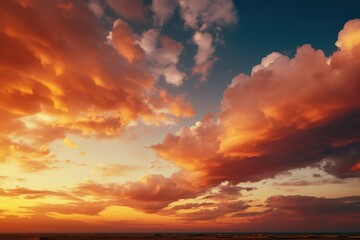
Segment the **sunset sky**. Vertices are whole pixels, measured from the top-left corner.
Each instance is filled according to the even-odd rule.
[[[250,0],[0,0],[0,232],[186,232],[229,231],[233,232],[326,231],[360,231],[360,0],[333,1],[329,0],[258,1]]]

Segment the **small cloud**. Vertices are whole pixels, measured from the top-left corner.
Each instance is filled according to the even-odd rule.
[[[179,3],[181,16],[184,20],[186,26],[195,29],[200,26],[209,25],[223,25],[232,24],[237,22],[237,16],[234,4],[231,0],[210,0],[198,1],[184,0],[180,0]]]
[[[183,82],[185,78],[185,73],[179,70],[177,65],[178,65],[180,57],[184,47],[181,43],[174,40],[166,36],[160,36],[159,31],[154,29],[150,29],[142,34],[139,44],[143,50],[146,54],[146,57],[149,67],[156,78],[163,76],[166,82],[175,86],[180,86]],[[161,47],[157,47],[159,42],[161,43]]]
[[[124,20],[118,19],[114,21],[112,29],[107,37],[108,41],[116,48],[119,54],[127,60],[129,64],[142,60],[144,53],[142,49],[136,42],[136,40],[132,30],[128,24]]]

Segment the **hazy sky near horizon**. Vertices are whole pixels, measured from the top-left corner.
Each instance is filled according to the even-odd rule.
[[[0,163],[0,232],[76,232],[251,231],[359,231],[360,218],[360,1],[352,0],[337,1],[325,0],[284,1],[216,0],[53,0],[5,0],[0,2]]]

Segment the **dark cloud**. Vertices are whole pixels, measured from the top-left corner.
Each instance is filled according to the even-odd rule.
[[[301,196],[297,195],[291,196],[283,196],[274,196],[267,199],[266,203],[266,207],[270,208],[274,212],[282,213],[286,214],[289,213],[293,215],[299,214],[308,218],[312,216],[334,216],[347,216],[345,217],[360,216],[360,196],[354,196],[339,198],[320,198],[308,196]]]

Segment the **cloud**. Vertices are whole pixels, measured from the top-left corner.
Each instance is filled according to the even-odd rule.
[[[200,25],[205,24],[212,25],[210,24],[222,25],[231,24],[237,22],[237,17],[236,13],[235,8],[231,0],[224,0],[226,1],[218,0],[213,1],[209,0],[202,0],[198,1],[184,0],[180,0],[179,3],[181,11],[181,15],[185,22],[185,25],[194,29],[195,29]]]
[[[164,36],[160,37],[162,48],[158,49],[158,54],[157,52],[156,58],[159,64],[162,65],[177,64],[179,61],[179,56],[181,53],[183,49],[183,45],[180,43],[168,37]]]
[[[220,217],[232,212],[239,212],[244,210],[249,207],[247,203],[239,199],[241,195],[240,191],[250,191],[255,188],[235,186],[228,183],[223,183],[211,189],[206,189],[194,182],[197,178],[185,171],[179,171],[169,177],[153,174],[147,175],[136,181],[128,182],[121,184],[113,183],[103,184],[92,181],[88,181],[78,184],[78,186],[67,193],[71,196],[75,197],[79,200],[74,202],[74,204],[80,204],[85,199],[92,199],[94,203],[99,202],[102,207],[106,201],[107,207],[114,206],[127,206],[141,211],[147,213],[155,213],[166,216],[173,216],[185,220],[201,220],[200,218],[207,219]],[[190,200],[190,203],[182,204],[182,199]],[[201,210],[207,210],[202,218]],[[45,206],[51,212],[50,204]],[[183,210],[191,210],[185,214]],[[57,205],[52,211],[56,212]],[[68,210],[61,209],[63,213]]]
[[[334,178],[336,179],[325,179],[317,181],[313,181],[301,180],[293,181],[278,183],[274,183],[275,186],[307,186],[316,185],[333,184],[339,184],[344,183],[344,181]]]
[[[140,39],[139,44],[144,51],[148,54],[152,54],[155,50],[157,47],[159,32],[159,31],[154,29],[150,29],[150,30],[145,31],[142,35]]]
[[[241,200],[243,196],[243,192],[246,191],[252,191],[256,189],[255,187],[244,187],[232,184],[226,181],[221,183],[217,186],[211,188],[203,193],[199,198],[209,201],[213,201],[214,205],[216,206],[216,204],[225,202]]]
[[[171,206],[171,210],[182,210],[195,209],[199,209],[199,207],[207,206],[211,206],[215,203],[208,202],[204,202],[202,203],[189,203],[181,205],[176,205],[172,207]]]
[[[143,21],[145,18],[146,8],[142,1],[142,0],[123,1],[111,0],[107,0],[106,3],[117,13],[126,19],[131,20]]]
[[[152,9],[155,15],[154,17],[156,22],[161,26],[172,16],[175,10],[176,4],[176,2],[171,0],[153,0],[152,3]]]
[[[214,163],[207,159],[211,158],[218,147],[219,144],[217,140],[218,132],[217,125],[210,119],[206,119],[203,121],[198,121],[193,127],[183,127],[174,135],[169,133],[165,138],[163,143],[152,146],[158,155],[165,159],[169,159],[176,164],[181,167],[191,171],[201,168]]]
[[[261,66],[250,76],[243,74],[237,75],[225,91],[221,104],[221,111],[218,118],[214,121],[207,119],[197,122],[193,127],[183,127],[175,134],[168,134],[161,143],[152,146],[159,156],[172,162],[184,169],[202,176],[196,181],[206,186],[214,186],[226,180],[234,183],[266,179],[288,170],[312,166],[320,168],[339,178],[360,177],[358,169],[360,140],[358,136],[360,115],[359,80],[359,42],[350,48],[340,49],[327,58],[321,50],[315,50],[309,44],[299,47],[294,59],[274,53],[264,59]],[[353,21],[345,25],[343,32],[355,31]],[[338,37],[342,40],[342,34]]]
[[[360,21],[359,19],[355,19],[347,22],[344,27],[339,33],[338,41],[336,42],[336,46],[343,50],[352,50],[352,48],[357,46],[360,42],[360,36],[359,38],[360,30]]]
[[[121,176],[126,174],[132,171],[139,169],[141,167],[129,165],[115,164],[102,164],[94,170],[94,171],[104,177],[108,177]]]
[[[118,20],[114,21],[112,30],[109,34],[107,38],[116,48],[121,56],[123,56],[129,63],[133,63],[134,61],[138,61],[142,60],[143,56],[142,48],[138,45],[137,45],[131,29],[127,23],[120,19],[116,19]]]
[[[166,36],[159,36],[159,31],[154,29],[150,29],[142,34],[139,44],[146,54],[147,60],[149,67],[152,71],[153,75],[157,78],[163,76],[166,82],[175,86],[180,86],[185,78],[185,74],[177,68],[179,61],[179,57],[183,50],[183,45],[180,43]],[[161,47],[157,47],[160,40]]]
[[[174,174],[169,178],[159,175],[151,174],[143,177],[137,181],[129,182],[122,184],[113,183],[103,184],[91,181],[87,181],[79,184],[74,188],[65,190],[52,191],[46,190],[37,190],[20,187],[13,189],[4,189],[0,188],[0,196],[5,197],[17,197],[30,200],[34,198],[38,200],[36,205],[29,207],[25,207],[30,211],[43,214],[48,213],[74,214],[97,215],[107,207],[114,206],[127,206],[148,213],[155,213],[160,211],[166,207],[171,203],[181,199],[196,196],[198,190],[192,184],[185,173],[179,172]],[[65,203],[57,203],[51,204],[41,201],[48,198],[56,198],[67,202]],[[113,176],[114,172],[104,170],[108,176]]]
[[[155,85],[156,81],[151,73],[144,64],[137,64],[143,61],[144,53],[131,29],[125,21],[119,19],[115,21],[108,42],[105,37],[108,32],[100,26],[96,17],[85,2],[76,2],[68,4],[60,1],[40,1],[24,3],[13,1],[0,3],[0,52],[0,72],[4,79],[0,84],[1,93],[0,114],[3,123],[0,127],[0,151],[1,161],[8,159],[10,155],[27,170],[50,169],[55,156],[51,154],[40,159],[35,154],[40,146],[45,145],[69,135],[92,136],[100,138],[118,136],[128,125],[137,121],[144,121],[148,124],[155,123],[159,125],[175,121],[172,111],[161,103],[161,111],[149,103],[149,98],[154,98],[159,91]],[[184,107],[175,109],[177,116],[187,115],[189,105],[185,100],[181,102],[176,100],[178,105],[184,103]],[[34,153],[34,157],[21,160],[30,149]],[[176,76],[177,72],[169,71],[168,75]],[[15,146],[16,151],[9,152],[10,146]],[[178,112],[180,108],[187,111],[183,114]],[[177,96],[172,96],[168,98],[180,99]],[[97,3],[93,1],[88,4]]]
[[[98,215],[107,208],[113,206],[129,206],[148,213],[158,212],[160,214],[174,217],[182,222],[205,221],[210,224],[214,220],[219,220],[217,224],[226,218],[234,224],[227,224],[223,229],[232,230],[241,228],[247,231],[268,231],[272,229],[276,231],[297,231],[301,230],[312,231],[325,231],[326,229],[354,231],[358,225],[360,201],[360,196],[352,196],[336,198],[322,198],[310,196],[293,195],[285,196],[281,195],[269,197],[263,205],[252,205],[251,201],[223,198],[211,199],[201,202],[179,203],[168,205],[173,200],[199,195],[189,191],[191,184],[184,182],[180,189],[179,175],[167,178],[157,175],[150,175],[137,182],[132,182],[121,185],[115,184],[101,184],[93,182],[86,182],[79,185],[69,193],[21,188],[4,190],[0,188],[0,195],[7,197],[18,197],[38,200],[37,205],[21,207],[23,213],[30,214],[30,218],[36,222],[36,216],[56,213],[65,215],[78,214],[93,216]],[[65,199],[67,204],[53,204],[45,203],[38,201],[47,197]],[[262,208],[258,211],[253,211],[252,207]],[[12,218],[6,215],[5,219],[9,222]],[[209,230],[213,227],[208,225],[205,229]],[[243,221],[236,220],[243,217]],[[234,195],[232,190],[229,195]],[[147,194],[141,194],[142,190]],[[221,185],[220,187],[231,185]]]
[[[55,159],[56,155],[50,153],[49,148],[45,145],[41,145],[37,148],[33,146],[23,143],[17,143],[9,141],[5,141],[4,145],[2,145],[3,150],[7,153],[4,156],[3,161],[6,161],[7,158],[11,159],[16,162],[21,169],[26,172],[37,172],[41,171],[48,170],[55,168],[58,163]]]
[[[185,99],[185,95],[172,96],[164,89],[159,89],[157,94],[152,98],[149,99],[149,103],[160,113],[165,113],[165,114],[170,111],[173,114],[177,117],[190,117],[194,115],[195,111],[192,106],[193,105],[188,104]],[[159,118],[154,120],[161,120],[161,118],[157,117]]]
[[[94,202],[78,201],[80,202],[75,202],[64,204],[39,204],[35,206],[28,207],[24,207],[24,208],[37,213],[38,214],[54,213],[65,214],[78,214],[94,216],[97,215],[107,207],[109,203],[105,202]]]
[[[125,204],[134,208],[139,209],[145,212],[156,212],[162,209],[172,202],[182,198],[186,198],[191,196],[195,193],[191,189],[191,185],[186,186],[186,182],[182,182],[175,178],[166,178],[160,175],[148,175],[136,182],[127,183],[122,186],[122,195],[126,197]]]
[[[163,71],[163,75],[165,79],[166,82],[175,86],[178,86],[182,85],[183,81],[185,77],[185,73],[184,73],[179,70],[173,65],[172,65],[168,67],[166,67]]]

